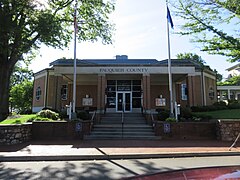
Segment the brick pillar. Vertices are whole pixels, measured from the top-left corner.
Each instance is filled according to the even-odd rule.
[[[62,75],[58,75],[56,76],[55,77],[55,100],[54,109],[58,110],[59,112],[61,109],[61,100],[62,102],[61,97],[61,91],[63,78]]]
[[[194,90],[195,92],[194,83],[194,76],[188,76],[187,79],[186,83],[187,81],[188,95],[188,104],[190,107],[195,105]]]
[[[143,105],[144,113],[146,114],[146,118],[148,119],[150,118],[151,108],[151,98],[150,83],[150,75],[148,74],[144,74],[143,77],[142,81],[143,91]]]
[[[97,96],[97,113],[96,118],[97,116],[97,121],[101,120],[100,119],[100,114],[103,114],[105,109],[105,96],[106,80],[105,75],[98,75],[98,82],[97,89],[98,87]]]

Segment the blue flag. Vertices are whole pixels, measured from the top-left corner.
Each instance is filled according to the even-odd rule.
[[[170,13],[168,6],[167,9],[167,19],[171,26],[172,29],[174,27],[172,19]]]

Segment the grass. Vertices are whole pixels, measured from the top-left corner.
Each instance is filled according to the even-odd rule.
[[[26,122],[33,117],[37,116],[35,115],[37,114],[32,114],[30,115],[21,115],[18,117],[19,116],[15,117],[12,117],[11,119],[11,117],[1,122],[0,123],[1,124],[22,124]]]
[[[195,112],[192,114],[199,115],[208,115],[212,117],[214,119],[240,119],[240,109],[228,109],[226,110],[213,111],[205,112]]]

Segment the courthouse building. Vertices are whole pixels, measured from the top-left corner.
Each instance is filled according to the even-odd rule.
[[[159,108],[170,108],[169,78],[168,69],[168,60],[159,61],[155,59],[130,59],[125,55],[117,55],[115,59],[89,59],[77,60],[76,101],[76,109],[85,109],[96,110],[97,114],[112,112],[137,112],[150,113]],[[208,68],[203,68],[194,62],[187,60],[182,60],[172,59],[171,64],[173,97],[173,101],[179,104],[183,107],[209,105],[217,101],[216,84],[216,80],[215,73]],[[66,109],[66,105],[69,105],[73,98],[73,59],[59,59],[50,63],[50,67],[42,70],[34,74],[33,112],[37,112],[46,107],[61,110]]]

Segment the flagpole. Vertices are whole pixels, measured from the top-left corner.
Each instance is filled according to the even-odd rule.
[[[170,44],[169,25],[168,18],[167,20],[167,30],[168,46],[168,68],[169,82],[169,86],[170,102],[170,117],[174,117],[173,108],[173,95],[172,88],[173,90],[172,85],[172,78],[171,63],[171,59]],[[167,10],[168,12],[168,5],[166,0],[166,4]],[[169,15],[170,17],[170,14]]]
[[[77,23],[76,25],[77,21],[76,19],[77,17],[77,0],[75,0],[74,15],[74,66],[73,81],[73,100],[72,98],[73,104],[73,118],[76,118],[76,109],[75,111],[76,107],[76,48],[77,34],[76,36],[77,32]]]

